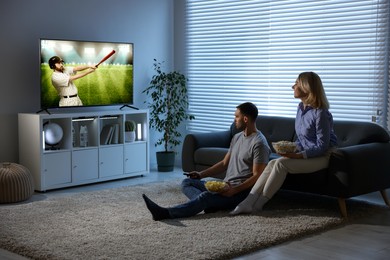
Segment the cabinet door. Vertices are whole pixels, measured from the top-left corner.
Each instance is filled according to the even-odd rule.
[[[72,154],[72,180],[74,183],[81,182],[87,180],[98,179],[98,149],[89,149],[85,150],[74,151]]]
[[[59,152],[57,153],[43,154],[43,183],[44,189],[51,186],[63,184],[71,182],[71,156],[70,152]]]
[[[147,152],[146,143],[132,143],[134,144],[125,145],[124,150],[125,158],[124,163],[125,173],[132,173],[146,171],[147,169]]]
[[[105,147],[100,149],[99,154],[99,177],[101,178],[118,175],[123,174],[123,146],[116,146],[114,147]]]

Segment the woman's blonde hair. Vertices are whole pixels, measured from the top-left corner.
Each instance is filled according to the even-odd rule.
[[[320,78],[316,73],[312,72],[303,72],[301,73],[300,73],[297,80],[299,82],[303,92],[307,95],[305,99],[304,98],[304,103],[309,105],[313,107],[314,108],[329,109],[329,103],[326,96],[321,79]]]

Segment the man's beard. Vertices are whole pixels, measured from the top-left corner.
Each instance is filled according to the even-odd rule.
[[[235,125],[238,130],[244,130],[246,128],[246,124],[245,123],[241,123],[240,125],[240,123],[236,123]]]
[[[63,66],[59,67],[61,68],[57,68],[56,66],[55,71],[57,71],[63,73],[65,71],[65,67]]]

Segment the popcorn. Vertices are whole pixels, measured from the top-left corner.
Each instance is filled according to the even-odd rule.
[[[278,142],[273,142],[272,145],[277,153],[283,154],[286,153],[294,153],[296,150],[296,145],[294,142],[286,141],[280,141]]]
[[[222,181],[207,181],[205,184],[205,186],[209,191],[214,192],[220,192],[224,190],[227,185],[227,183]]]

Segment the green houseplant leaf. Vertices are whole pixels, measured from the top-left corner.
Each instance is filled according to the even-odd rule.
[[[177,129],[180,124],[185,120],[190,120],[194,119],[194,116],[187,113],[188,106],[187,83],[187,79],[184,74],[177,71],[167,72],[163,72],[161,66],[163,65],[155,59],[153,65],[155,73],[152,78],[148,87],[142,92],[147,94],[151,99],[145,102],[150,110],[150,126],[154,129],[163,134],[161,138],[157,140],[155,146],[163,145],[165,152],[180,144],[181,133]]]

